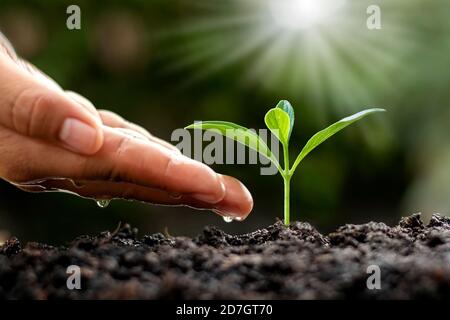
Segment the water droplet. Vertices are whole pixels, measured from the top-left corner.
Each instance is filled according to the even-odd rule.
[[[105,208],[108,207],[109,203],[110,205],[110,200],[104,199],[100,200],[98,200],[96,201],[98,206],[101,208]]]
[[[223,219],[226,223],[230,223],[233,222],[234,218],[232,217],[224,216]]]
[[[244,218],[240,217],[236,217],[233,219],[240,222],[244,220]]]

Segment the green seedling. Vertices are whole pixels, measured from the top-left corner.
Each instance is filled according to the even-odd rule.
[[[219,133],[224,136],[235,140],[256,151],[266,157],[276,166],[284,181],[284,222],[287,226],[290,222],[290,182],[292,177],[301,161],[313,150],[322,143],[329,138],[349,125],[373,113],[386,111],[384,109],[374,108],[364,110],[345,118],[314,134],[307,142],[297,157],[292,166],[290,166],[289,151],[289,142],[294,124],[294,111],[290,103],[285,100],[281,100],[275,108],[270,109],[265,116],[265,122],[267,127],[276,137],[281,143],[283,147],[283,154],[284,166],[282,167],[277,159],[260,136],[257,135],[255,131],[230,122],[220,121],[204,121],[195,123],[188,126],[184,129],[193,129],[212,130]]]

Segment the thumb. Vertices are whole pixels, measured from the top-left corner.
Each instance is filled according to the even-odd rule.
[[[35,138],[39,138],[62,146],[77,153],[90,155],[96,153],[101,147],[103,143],[103,134],[100,120],[77,103],[61,90],[49,85],[21,69],[13,63],[0,61],[0,124],[20,134]]]

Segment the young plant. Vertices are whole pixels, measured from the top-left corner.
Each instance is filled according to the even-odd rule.
[[[237,141],[258,152],[269,159],[276,167],[280,173],[284,181],[284,222],[287,226],[290,222],[290,181],[295,171],[302,160],[313,150],[319,145],[329,138],[349,125],[361,119],[370,114],[378,112],[384,112],[384,109],[375,108],[364,110],[343,119],[318,132],[310,138],[297,157],[292,166],[290,166],[289,151],[289,142],[294,124],[294,111],[290,103],[285,100],[281,100],[275,108],[270,109],[265,116],[265,122],[267,127],[277,139],[281,142],[283,149],[283,154],[284,166],[282,167],[262,138],[257,135],[254,131],[236,124],[230,122],[220,121],[204,121],[195,123],[188,126],[184,129],[194,129],[213,130],[224,136]]]

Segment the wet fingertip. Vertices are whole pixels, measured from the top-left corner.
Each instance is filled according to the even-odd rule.
[[[241,195],[242,199],[241,203],[243,206],[243,211],[247,212],[247,214],[251,212],[253,208],[253,198],[250,192],[246,186],[241,182],[237,180],[238,185],[239,184],[241,191]]]
[[[247,217],[247,215],[244,215],[244,216],[233,212],[225,211],[218,209],[212,209],[213,212],[225,219],[230,220],[226,222],[228,222],[235,221],[240,222],[244,221]]]
[[[233,207],[236,208],[231,211],[241,212],[241,215],[247,217],[251,212],[253,208],[253,198],[250,192],[244,184],[237,179],[228,176],[220,175],[223,182],[226,180],[229,187],[231,187],[227,189],[227,200],[233,199]]]

